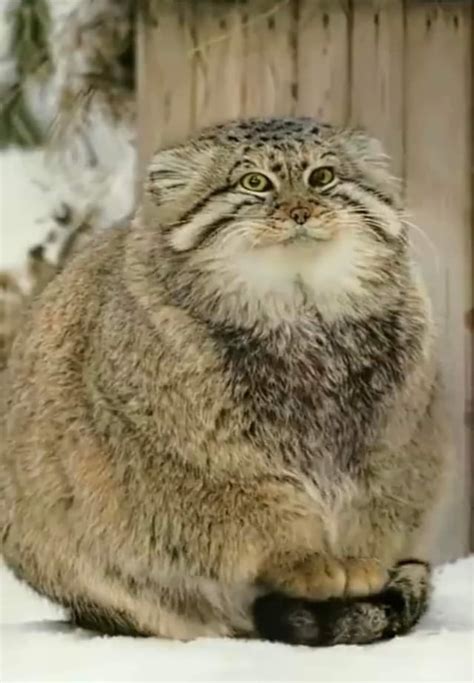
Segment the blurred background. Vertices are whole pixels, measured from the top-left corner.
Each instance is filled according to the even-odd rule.
[[[451,411],[457,462],[438,545],[437,560],[447,560],[474,551],[474,479],[472,386],[473,302],[473,93],[474,7],[470,0],[0,0],[0,367],[5,363],[25,305],[95,233],[121,223],[125,230],[139,197],[140,179],[155,148],[174,142],[200,126],[246,115],[309,115],[331,123],[361,127],[382,140],[391,158],[394,175],[401,177],[406,203],[411,214],[413,250],[427,280],[440,330],[441,349]]]

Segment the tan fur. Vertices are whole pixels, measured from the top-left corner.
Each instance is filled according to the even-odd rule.
[[[73,263],[48,286],[17,341],[8,371],[11,388],[6,422],[7,436],[0,466],[2,551],[8,564],[31,585],[75,611],[86,601],[117,619],[119,614],[140,633],[185,639],[203,635],[254,634],[250,608],[255,597],[269,588],[308,598],[370,594],[381,590],[394,563],[416,553],[440,493],[447,452],[443,433],[432,329],[426,297],[413,279],[406,286],[404,304],[420,329],[421,342],[408,376],[387,400],[387,417],[357,475],[322,450],[311,474],[281,454],[279,443],[295,444],[291,415],[265,430],[265,449],[244,435],[252,428],[246,402],[238,399],[240,379],[225,369],[220,346],[203,319],[203,298],[197,299],[195,312],[172,303],[157,273],[165,257],[158,235],[157,210],[148,202],[130,230],[112,230],[74,259]],[[214,248],[222,253],[234,241],[235,258],[218,271],[225,297],[206,304],[217,322],[234,317],[242,325],[259,323],[263,329],[312,323],[307,309],[308,293],[321,275],[297,249],[287,252],[286,269],[297,268],[298,278],[281,277],[282,251],[268,256],[266,267],[279,282],[258,281],[259,269],[247,273],[248,306],[241,306],[246,289],[232,290],[231,281],[245,256],[233,237]],[[329,286],[320,301],[325,326],[350,313],[356,321],[387,306],[393,291],[381,286],[372,298],[365,292],[382,276],[374,270],[368,285],[354,265],[339,293]],[[369,242],[341,236],[366,265],[375,262]],[[307,271],[306,295],[299,284]],[[287,376],[289,395],[296,379]],[[259,300],[258,287],[267,288]],[[195,255],[203,263],[205,251]],[[247,263],[261,255],[249,254]]]

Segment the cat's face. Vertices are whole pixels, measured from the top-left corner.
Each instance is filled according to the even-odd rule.
[[[279,291],[296,283],[316,292],[341,291],[345,288],[356,291],[366,279],[375,280],[385,272],[391,255],[403,239],[396,187],[386,167],[385,158],[378,144],[360,133],[336,130],[307,119],[255,119],[209,129],[184,146],[158,153],[150,168],[147,189],[157,209],[157,221],[167,249],[184,266],[221,273],[223,282],[231,280],[264,293]]]

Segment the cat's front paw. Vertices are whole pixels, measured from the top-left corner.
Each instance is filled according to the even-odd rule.
[[[343,563],[346,576],[345,595],[355,597],[361,597],[378,593],[382,590],[388,581],[389,577],[388,571],[380,562],[375,559],[368,559],[346,558]]]
[[[290,564],[286,562],[276,563],[271,570],[266,572],[265,581],[271,585],[273,589],[280,590],[288,595],[313,600],[324,600],[351,596],[356,597],[366,596],[380,592],[388,581],[388,572],[377,560],[348,558],[340,559],[323,555],[316,554]]]
[[[313,555],[294,563],[276,563],[272,569],[266,573],[264,580],[271,585],[273,589],[279,590],[290,596],[315,600],[323,600],[344,595],[346,583],[346,575],[343,564],[336,559],[320,555]]]

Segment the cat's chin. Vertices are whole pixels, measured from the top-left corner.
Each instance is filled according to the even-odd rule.
[[[250,250],[234,257],[230,269],[242,283],[259,295],[268,294],[281,294],[290,290],[295,286],[304,285],[307,291],[312,292],[316,295],[322,292],[338,293],[346,289],[352,290],[357,286],[356,268],[354,268],[354,253],[348,244],[335,244],[333,240],[318,241],[314,240],[306,240],[278,244]]]
[[[325,264],[326,260],[330,262],[333,270],[337,261],[342,260],[341,266],[347,265],[347,259],[349,255],[343,245],[337,244],[335,240],[328,237],[320,239],[309,237],[296,237],[274,244],[270,244],[253,249],[242,255],[241,260],[248,264],[250,268],[255,267],[260,270],[271,272],[285,279],[285,275],[292,278],[306,272],[322,268],[326,271]]]

